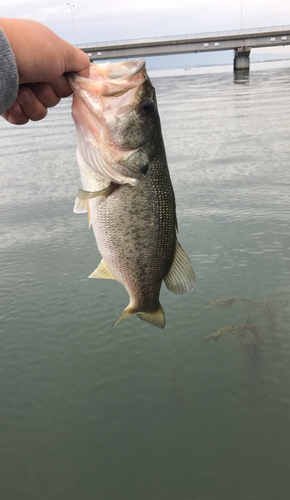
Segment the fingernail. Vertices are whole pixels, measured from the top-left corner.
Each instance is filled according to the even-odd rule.
[[[17,97],[17,99],[21,104],[28,105],[32,103],[32,98],[29,92],[25,90],[26,91],[19,91],[19,93]]]
[[[16,100],[11,106],[9,109],[9,111],[12,111],[14,113],[20,114],[22,113],[22,109],[20,105]]]

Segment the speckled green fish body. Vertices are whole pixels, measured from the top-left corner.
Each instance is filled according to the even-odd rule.
[[[83,186],[76,201],[75,212],[82,212],[88,209],[98,247],[103,260],[90,277],[115,279],[125,286],[131,301],[116,323],[134,314],[146,321],[162,328],[165,324],[165,317],[159,301],[159,295],[162,282],[174,293],[184,293],[191,290],[196,282],[189,259],[177,241],[175,199],[168,169],[154,89],[146,73],[144,59],[139,59],[131,62],[109,63],[101,65],[92,65],[91,80],[75,76],[71,77],[70,82],[74,92],[73,114],[78,134],[78,160]]]

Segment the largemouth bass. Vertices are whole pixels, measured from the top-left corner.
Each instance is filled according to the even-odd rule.
[[[165,327],[165,316],[159,301],[160,288],[163,281],[171,292],[181,294],[192,290],[195,284],[195,276],[189,259],[176,239],[177,224],[174,193],[168,169],[154,89],[146,72],[144,59],[137,59],[136,61],[99,64],[91,64],[90,79],[73,74],[68,78],[74,92],[72,113],[76,126],[78,138],[77,158],[83,187],[79,192],[74,209],[75,213],[88,212],[102,260],[90,277],[94,278],[115,279],[125,287],[130,297],[130,303],[114,324],[136,314],[141,319],[161,328]]]

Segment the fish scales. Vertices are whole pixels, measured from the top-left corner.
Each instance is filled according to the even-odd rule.
[[[142,310],[145,306],[147,312],[154,311],[158,306],[158,298],[162,280],[169,270],[172,262],[175,249],[175,206],[172,186],[164,164],[159,156],[152,163],[145,180],[134,187],[127,185],[115,190],[111,195],[104,199],[100,198],[90,199],[91,215],[95,222],[93,227],[100,253],[106,256],[106,263],[116,279],[124,285],[127,281],[130,274],[130,287],[134,293],[134,308]],[[159,259],[151,258],[158,253]]]
[[[163,328],[165,324],[165,316],[159,301],[160,288],[163,280],[169,290],[175,293],[185,293],[195,286],[195,277],[189,259],[177,241],[176,234],[177,223],[174,193],[168,169],[154,89],[147,75],[144,60],[140,59],[132,62],[92,64],[92,79],[85,79],[76,75],[70,76],[70,83],[74,91],[73,114],[78,134],[78,159],[83,187],[76,200],[75,212],[79,213],[88,210],[98,248],[103,260],[90,277],[115,279],[126,287],[131,301],[115,324],[134,314],[154,325]]]

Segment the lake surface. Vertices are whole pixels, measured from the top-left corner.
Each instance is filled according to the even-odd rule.
[[[167,322],[165,329],[159,330],[133,316],[112,329],[112,325],[129,301],[125,289],[115,281],[86,279],[101,260],[86,216],[73,214],[73,205],[80,183],[76,157],[76,132],[70,115],[71,99],[65,100],[50,112],[45,120],[19,127],[0,122],[1,165],[0,256],[1,274],[0,307],[0,498],[7,500],[279,500],[289,499],[290,489],[290,301],[290,67],[251,71],[250,77],[235,81],[232,72],[191,74],[186,71],[177,77],[154,78],[170,170],[176,195],[180,242],[190,257],[197,276],[197,285],[192,293],[179,297],[162,288],[161,299]]]

